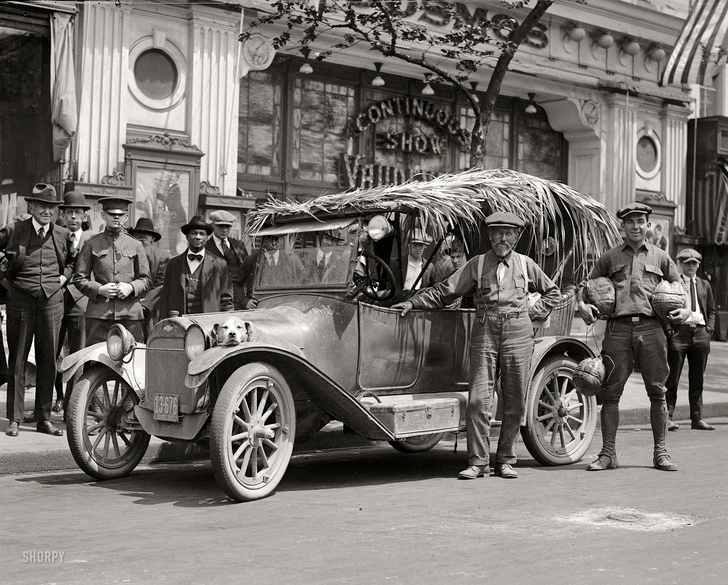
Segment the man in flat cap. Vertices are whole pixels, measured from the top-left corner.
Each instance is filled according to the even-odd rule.
[[[206,244],[207,251],[214,255],[222,258],[226,261],[233,286],[235,309],[239,310],[248,308],[245,293],[245,282],[239,273],[244,260],[248,254],[245,246],[242,241],[230,237],[230,232],[236,218],[234,215],[224,210],[218,210],[209,214],[209,219],[212,225],[213,234]]]
[[[503,403],[503,420],[496,455],[494,474],[510,480],[519,477],[513,466],[516,462],[516,443],[525,409],[525,398],[534,343],[532,320],[544,320],[561,298],[559,289],[529,257],[517,253],[514,249],[525,225],[524,221],[513,213],[496,211],[485,219],[492,249],[485,254],[474,257],[446,280],[430,288],[423,289],[407,301],[393,305],[393,309],[401,309],[404,317],[411,309],[442,308],[467,295],[473,294],[477,317],[473,326],[470,343],[470,381],[466,418],[468,457],[469,466],[458,475],[459,479],[475,479],[490,473],[490,411],[498,369],[501,374],[501,399]],[[541,298],[529,308],[529,291],[541,293]]]
[[[665,443],[668,415],[665,397],[665,383],[668,377],[667,342],[664,330],[653,310],[650,300],[651,295],[659,281],[680,282],[680,276],[677,268],[667,252],[648,242],[647,233],[651,225],[649,219],[652,209],[643,203],[636,202],[619,209],[616,217],[622,221],[625,238],[623,243],[605,252],[597,261],[588,278],[607,277],[615,284],[616,306],[608,321],[602,346],[608,382],[602,392],[601,429],[603,444],[598,458],[587,466],[587,471],[597,471],[617,468],[616,437],[619,421],[619,404],[625,384],[633,370],[634,364],[638,362],[650,402],[650,419],[654,441],[653,464],[656,469],[666,471],[677,471],[677,467],[671,460]],[[596,306],[583,302],[584,281],[578,289],[578,311],[588,326],[597,320],[599,314]],[[667,319],[674,324],[684,321],[689,314],[689,309],[671,311]]]
[[[10,422],[6,432],[7,436],[17,436],[23,415],[25,388],[25,365],[34,337],[37,374],[34,416],[38,432],[58,436],[63,434],[50,419],[56,373],[56,358],[64,309],[62,288],[72,273],[73,259],[69,244],[69,233],[67,229],[54,224],[54,216],[61,201],[56,198],[55,187],[42,183],[35,185],[31,196],[25,196],[31,218],[16,222],[13,229],[0,234],[0,249],[4,250],[8,261],[2,265],[4,282],[7,289],[7,329],[9,356],[8,363],[7,416]]]
[[[72,281],[67,281],[64,293],[64,314],[59,337],[59,356],[67,334],[69,355],[86,347],[85,317],[88,299],[81,291],[76,288]],[[91,232],[82,230],[82,225],[86,212],[91,208],[86,203],[84,194],[80,191],[75,191],[66,192],[62,203],[59,207],[63,219],[69,232],[69,246],[75,262],[84,243],[92,236]],[[59,412],[66,409],[73,384],[73,380],[69,380],[65,394],[63,390],[62,373],[58,371],[55,382],[56,390],[56,401],[53,407],[53,412]]]
[[[691,428],[697,430],[714,430],[715,426],[709,424],[702,420],[702,399],[704,374],[710,350],[710,341],[714,329],[716,312],[712,290],[708,281],[696,276],[702,257],[695,249],[687,248],[680,251],[677,256],[678,263],[681,273],[681,278],[687,297],[687,306],[690,310],[690,315],[684,323],[672,326],[668,342],[668,360],[670,372],[666,385],[666,401],[669,415],[668,430],[676,431],[680,426],[672,421],[677,399],[677,392],[683,366],[687,356],[689,368],[688,377],[689,381],[688,394],[691,424]]]
[[[161,239],[161,234],[155,230],[152,219],[145,217],[141,217],[134,228],[127,231],[142,243],[149,265],[150,270],[151,286],[140,300],[144,315],[143,325],[145,342],[158,317],[158,306],[164,280],[166,268],[170,258],[169,251],[159,248],[154,244]]]
[[[180,315],[213,312],[230,311],[234,310],[232,285],[227,265],[224,259],[208,252],[206,244],[214,228],[201,216],[195,216],[180,229],[188,240],[188,250],[170,260],[167,266],[160,301],[160,319],[168,318],[173,310]]]
[[[128,219],[128,208],[132,201],[125,197],[107,197],[99,200],[103,208],[102,215],[106,225],[104,231],[91,237],[82,248],[77,263],[73,281],[75,286],[89,298],[86,316],[86,326],[87,346],[106,341],[108,330],[116,323],[120,323],[140,342],[144,342],[143,327],[143,312],[140,300],[148,289],[151,283],[148,260],[141,243],[126,232],[124,227]]]

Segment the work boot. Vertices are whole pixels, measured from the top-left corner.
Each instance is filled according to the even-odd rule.
[[[612,469],[616,469],[619,465],[616,456],[612,457],[602,452],[595,460],[586,467],[586,471],[596,471]]]
[[[664,471],[678,471],[677,465],[672,462],[666,448],[665,436],[668,424],[669,416],[665,403],[656,401],[651,403],[650,414],[650,421],[652,429],[654,441],[654,449],[653,464],[656,469]]]

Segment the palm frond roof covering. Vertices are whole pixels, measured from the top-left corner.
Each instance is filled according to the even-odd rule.
[[[476,233],[483,229],[483,218],[497,210],[515,213],[529,224],[530,246],[537,260],[546,252],[547,240],[556,248],[556,257],[566,262],[568,254],[576,266],[622,241],[616,218],[602,203],[561,183],[506,169],[474,169],[457,173],[442,175],[426,181],[410,181],[406,183],[323,195],[303,202],[278,200],[272,197],[256,210],[249,212],[247,234],[254,234],[264,227],[297,219],[302,221],[364,214],[385,213],[397,211],[418,215],[422,224],[433,237],[439,239],[457,227],[464,233]]]

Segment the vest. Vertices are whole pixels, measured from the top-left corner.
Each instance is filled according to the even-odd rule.
[[[47,226],[43,242],[32,229],[25,257],[22,264],[18,269],[12,281],[13,285],[17,288],[37,298],[43,293],[47,299],[60,289],[60,269],[53,239]]]
[[[185,274],[187,283],[186,292],[186,314],[201,313],[202,311],[202,288],[200,279],[202,263],[197,267],[193,274],[189,275],[189,267],[185,261]]]

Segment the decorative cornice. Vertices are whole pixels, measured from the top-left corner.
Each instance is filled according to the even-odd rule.
[[[125,172],[120,172],[115,171],[108,175],[102,177],[99,184],[116,186],[119,185],[125,185]]]
[[[221,191],[220,191],[219,187],[211,185],[208,181],[201,181],[199,189],[200,194],[209,195],[221,195]]]
[[[124,146],[133,145],[142,145],[152,147],[159,147],[167,150],[182,149],[188,149],[197,151],[201,151],[196,145],[192,145],[185,140],[178,137],[171,136],[167,133],[160,135],[151,135],[147,137],[134,138],[130,138]]]

